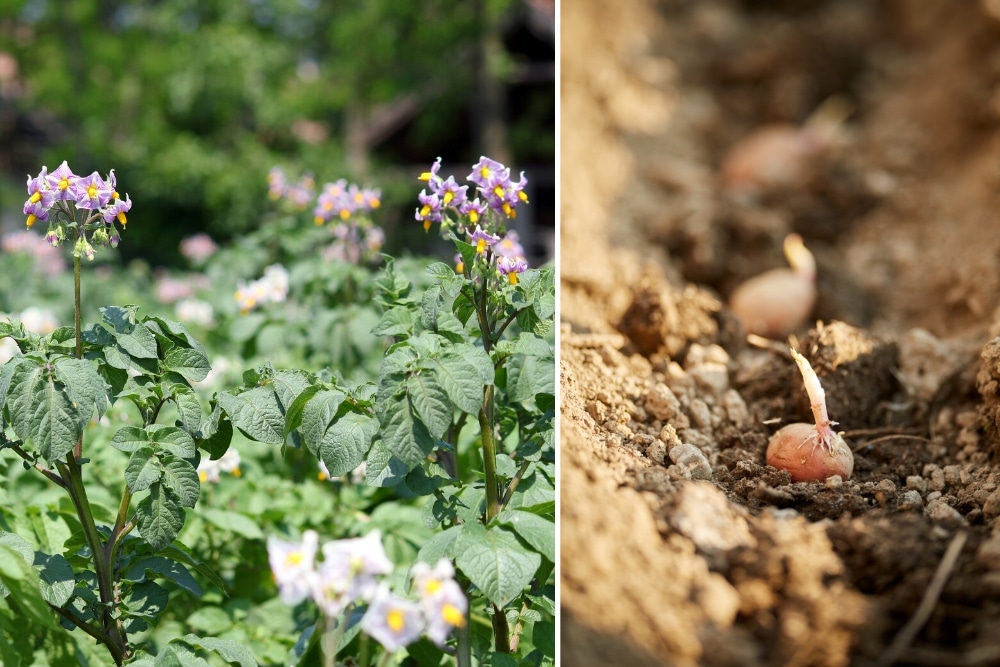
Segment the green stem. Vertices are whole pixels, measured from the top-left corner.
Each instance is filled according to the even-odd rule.
[[[117,665],[123,664],[124,656],[117,652],[111,639],[108,635],[77,617],[66,609],[49,604],[49,607],[60,616],[92,637],[99,642],[106,645]]]
[[[112,656],[127,656],[128,652],[126,637],[112,616],[111,611],[115,603],[113,575],[113,569],[106,550],[96,526],[83,481],[80,465],[71,454],[67,454],[65,463],[56,464],[62,477],[69,482],[68,489],[72,501],[75,507],[89,547],[93,555],[96,576],[103,610],[102,617],[102,625],[109,641],[105,644]],[[121,664],[120,657],[115,664]]]
[[[463,625],[456,629],[457,642],[456,661],[456,667],[472,667],[471,648],[471,624],[470,619]]]
[[[509,628],[504,609],[494,604],[493,606],[494,612],[492,616],[492,624],[494,632],[495,644],[495,651],[499,653],[511,653],[511,648],[509,634]]]
[[[493,385],[484,387],[484,404],[479,413],[479,420],[483,450],[483,461],[485,481],[485,488],[487,503],[487,511],[484,523],[488,524],[500,512],[499,492],[496,469],[496,446],[490,412],[487,408],[492,404],[493,394]]]
[[[501,509],[509,503],[513,494],[531,463],[529,460],[523,460],[518,471],[508,485],[500,504]]]

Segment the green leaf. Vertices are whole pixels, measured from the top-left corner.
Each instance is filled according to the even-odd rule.
[[[375,440],[366,457],[366,468],[365,472],[366,482],[369,486],[384,487],[392,487],[401,483],[410,469],[388,451],[382,440]]]
[[[355,412],[347,412],[333,423],[327,430],[320,445],[319,454],[329,471],[330,476],[335,478],[348,474],[362,463],[371,446],[372,439],[378,431],[379,425],[373,417]]]
[[[117,332],[115,336],[117,344],[130,356],[136,359],[158,359],[158,348],[156,339],[153,333],[143,324],[136,324],[130,332]]]
[[[434,566],[441,558],[454,559],[455,555],[454,549],[456,541],[462,531],[462,526],[453,526],[443,531],[437,533],[421,547],[417,555],[417,560]]]
[[[182,506],[194,508],[200,496],[200,482],[196,468],[185,460],[167,454],[161,465],[162,475],[161,479],[166,488],[176,495]]]
[[[320,447],[330,423],[336,415],[341,404],[346,397],[343,392],[335,390],[320,390],[314,394],[302,408],[299,430],[304,444],[313,454],[319,456]]]
[[[134,493],[146,490],[160,479],[161,473],[160,460],[155,456],[153,448],[146,446],[132,452],[125,470],[125,478],[128,488]]]
[[[496,606],[503,608],[523,592],[530,583],[541,562],[540,554],[526,551],[514,535],[502,529],[494,527],[488,530],[477,522],[463,524],[461,534],[457,537],[454,548],[456,555],[456,565]]]
[[[61,381],[57,386],[52,368],[33,364],[19,363],[11,376],[10,385],[17,389],[8,399],[8,407],[15,432],[22,440],[31,441],[45,459],[51,462],[62,458],[72,450],[82,431],[80,414]]]
[[[35,555],[34,566],[39,577],[41,595],[46,602],[55,607],[63,607],[72,597],[76,584],[74,571],[66,558],[59,554],[51,555],[36,551]]]
[[[509,526],[527,543],[551,562],[555,563],[555,523],[533,513],[519,510],[505,510],[496,518],[499,523]]]
[[[146,429],[150,443],[157,449],[184,459],[191,459],[195,456],[196,448],[194,441],[190,435],[181,428],[159,424],[150,424]]]
[[[180,417],[179,422],[181,427],[189,434],[193,436],[198,433],[203,415],[201,403],[193,391],[185,387],[175,386],[172,392],[171,397],[177,406]]]
[[[193,646],[213,651],[229,663],[238,664],[242,667],[256,667],[257,663],[251,651],[235,641],[208,637],[200,638],[192,634],[188,634],[181,639]]]
[[[298,369],[285,369],[274,372],[271,381],[271,385],[276,395],[283,414],[301,392],[311,385],[309,375],[306,371]]]
[[[455,275],[455,270],[450,266],[442,262],[435,262],[427,266],[425,272],[429,275],[441,279]]]
[[[23,615],[24,620],[51,629],[58,629],[59,625],[41,593],[39,577],[36,571],[22,558],[21,554],[0,543],[0,583],[9,591],[8,602]]]
[[[137,507],[136,514],[137,529],[142,536],[150,545],[154,551],[159,551],[172,542],[183,526],[185,518],[185,511],[176,497],[159,483],[155,483],[150,488],[150,495],[142,500]]]
[[[386,311],[382,316],[375,328],[372,330],[372,334],[379,336],[397,336],[412,333],[414,322],[414,313],[409,309],[402,306],[395,306]]]
[[[195,382],[204,380],[207,376],[211,369],[210,363],[205,355],[197,350],[177,347],[168,352],[165,359],[165,366]]]
[[[381,427],[380,432],[385,449],[409,470],[419,464],[434,448],[435,440],[422,422],[414,418],[408,398],[383,400],[381,392],[378,397],[377,410],[381,405],[380,415]]]
[[[203,345],[193,336],[188,331],[181,323],[164,318],[156,317],[146,317],[145,321],[150,328],[154,331],[158,329],[163,333],[169,335],[172,339],[183,347],[190,348],[198,352],[203,356],[207,357],[207,353]]]
[[[228,449],[233,435],[233,426],[217,401],[211,413],[202,423],[199,430],[198,446],[205,448],[209,452],[211,460],[217,460],[223,456]]]
[[[322,391],[322,387],[318,385],[311,385],[298,394],[286,409],[285,414],[285,436],[297,429],[301,426],[303,418],[303,412],[306,406],[316,394]]]
[[[440,285],[432,285],[425,290],[421,298],[421,324],[425,329],[433,331],[437,329],[438,314],[444,304],[444,300],[442,296],[442,290]]]
[[[512,352],[528,356],[547,357],[554,357],[554,352],[550,344],[544,339],[532,333],[526,332],[522,332],[513,343]]]
[[[412,374],[407,378],[405,386],[409,400],[415,414],[427,428],[431,436],[440,439],[451,425],[454,409],[448,395],[438,382],[433,373],[422,372]]]
[[[217,394],[217,402],[227,414],[234,425],[249,438],[264,443],[279,445],[284,443],[284,414],[273,389],[266,387],[256,387],[237,395],[221,392]]]
[[[485,351],[472,345],[459,345],[429,362],[434,369],[436,378],[452,403],[461,410],[474,415],[478,413],[483,404],[484,386],[493,383],[493,367]],[[488,377],[484,377],[488,371]]]
[[[210,635],[218,635],[230,629],[234,624],[234,619],[222,608],[215,606],[203,606],[191,614],[186,620],[187,624],[192,628]]]
[[[56,380],[64,385],[67,395],[74,404],[79,417],[81,429],[86,427],[96,410],[98,420],[104,413],[110,405],[108,394],[109,387],[95,369],[91,361],[69,357],[59,357],[53,361],[54,372]]]
[[[522,402],[532,400],[537,393],[555,394],[555,372],[553,360],[534,356],[514,355],[507,362],[507,396],[510,401]]]
[[[211,508],[206,508],[199,513],[205,520],[220,528],[251,539],[263,539],[264,535],[259,525],[244,515],[234,511]]]
[[[163,648],[158,654],[154,663],[154,667],[210,667],[210,665],[205,659],[198,656],[192,647],[178,639],[174,639]]]
[[[126,571],[121,575],[123,580],[136,583],[140,583],[146,580],[146,572],[153,572],[156,576],[169,579],[185,590],[197,596],[202,595],[202,589],[186,567],[180,563],[163,556],[149,556],[138,560],[130,565]]]
[[[124,452],[134,452],[140,448],[149,446],[149,439],[145,430],[139,427],[130,426],[120,428],[111,439],[110,444],[115,448]]]

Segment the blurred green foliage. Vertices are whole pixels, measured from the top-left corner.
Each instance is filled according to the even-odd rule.
[[[486,30],[518,5],[509,0],[399,2],[394,0],[163,0],[76,0],[68,4],[43,0],[9,0],[0,6],[0,49],[16,57],[24,87],[12,104],[39,124],[42,136],[36,162],[54,168],[65,158],[81,173],[113,165],[121,188],[136,201],[125,259],[138,251],[151,264],[177,263],[176,246],[182,236],[203,230],[223,240],[258,226],[258,209],[266,190],[264,175],[277,163],[294,172],[333,174],[383,188],[390,253],[404,247],[407,240],[391,233],[398,227],[408,231],[412,216],[412,170],[393,170],[390,164],[429,164],[439,153],[473,161],[480,153],[473,133],[479,46]],[[531,110],[509,130],[529,160],[552,163],[554,154],[553,116]],[[414,104],[407,122],[415,139],[399,142],[371,138],[380,113]],[[508,75],[510,67],[491,67],[500,78]],[[23,173],[5,175],[20,184]],[[4,197],[4,207],[11,211],[15,203]]]

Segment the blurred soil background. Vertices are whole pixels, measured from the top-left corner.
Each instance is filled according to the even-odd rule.
[[[1000,665],[1000,223],[1000,2],[669,0],[623,3],[576,0],[561,5],[561,161],[561,660],[568,665]],[[831,414],[856,454],[853,478],[798,484],[763,461],[769,436],[785,423],[812,420],[786,341],[750,343],[726,303],[736,284],[782,265],[782,239],[797,232],[816,256],[818,297],[811,317],[794,331],[796,346],[812,361],[826,390]],[[766,147],[732,168],[734,149],[766,127],[814,128],[826,119],[828,132],[818,144],[805,132]]]

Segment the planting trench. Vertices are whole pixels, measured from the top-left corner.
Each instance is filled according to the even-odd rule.
[[[562,6],[561,423],[561,660],[566,665],[1000,665],[1000,183],[1000,11],[996,2],[904,1],[607,3],[578,0]],[[816,256],[818,297],[810,321],[794,330],[794,343],[813,363],[826,390],[830,413],[856,454],[852,479],[798,484],[763,461],[769,436],[785,423],[811,420],[808,401],[785,341],[749,343],[725,302],[735,286],[752,276],[783,265],[782,238],[797,231]],[[780,182],[746,195],[727,189],[720,172],[727,151],[764,125],[782,123],[800,127],[830,107],[841,113],[834,140]],[[676,457],[682,443],[696,446],[708,461]]]

